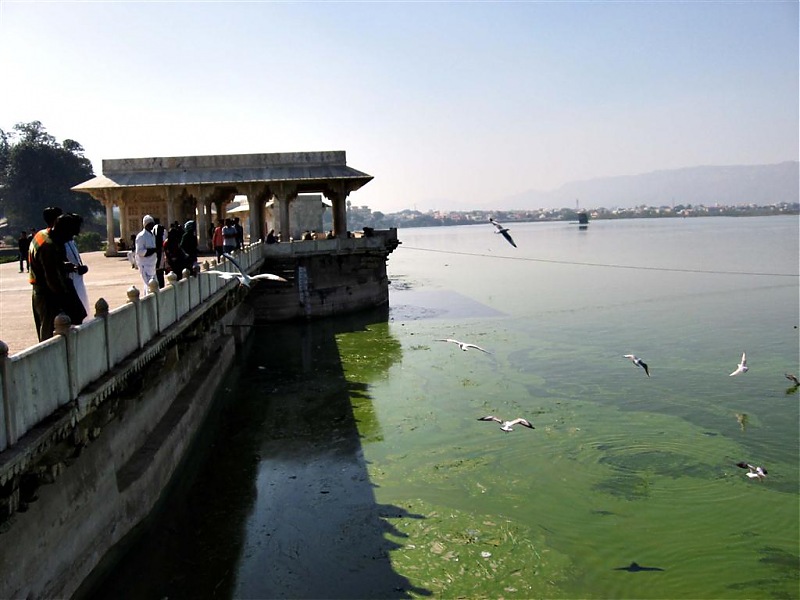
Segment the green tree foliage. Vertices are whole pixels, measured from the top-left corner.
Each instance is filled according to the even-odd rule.
[[[39,120],[15,125],[12,132],[0,131],[0,215],[7,217],[9,227],[17,230],[43,227],[42,212],[46,206],[60,206],[62,210],[79,214],[84,218],[83,231],[104,231],[104,216],[101,205],[86,194],[72,192],[69,188],[94,176],[91,163],[84,155],[84,148],[77,142],[68,138],[59,144],[55,138],[47,132]]]
[[[79,234],[74,238],[79,252],[88,252],[97,251],[103,249],[103,238],[101,238],[100,234],[94,231],[91,231]]]

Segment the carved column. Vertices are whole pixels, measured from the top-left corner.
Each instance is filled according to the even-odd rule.
[[[289,241],[291,236],[290,222],[289,217],[289,204],[297,195],[297,187],[284,184],[280,184],[274,189],[275,197],[275,201],[278,205],[280,231],[281,241]]]
[[[176,220],[174,204],[175,192],[174,188],[171,186],[165,186],[164,191],[166,200],[167,218],[167,223],[161,225],[166,225],[166,229],[168,230],[173,221]]]
[[[109,189],[104,191],[104,196],[105,200],[108,204],[106,205],[107,231],[109,242],[109,250],[114,240],[113,217],[113,206],[115,205],[119,208],[120,230],[120,237],[127,245],[130,240],[126,225],[126,216],[123,201],[123,190],[113,190]],[[108,229],[109,217],[109,213],[111,213],[111,226],[110,230]],[[106,256],[112,256],[108,254]]]
[[[208,246],[208,230],[210,214],[210,202],[205,199],[203,185],[192,186],[191,194],[196,198],[197,212],[197,231],[199,239],[199,247],[205,250]]]
[[[254,243],[265,237],[264,231],[263,200],[263,195],[264,189],[259,190],[257,184],[249,184],[247,188],[247,195],[249,207],[249,227],[250,243]]]
[[[106,213],[106,223],[107,245],[105,256],[108,257],[118,256],[114,233],[113,208],[113,203],[106,195],[102,189],[94,198],[98,200],[104,205]]]
[[[326,191],[326,195],[331,202],[332,206],[332,210],[333,232],[336,237],[346,237],[347,229],[346,200],[350,190],[346,186],[344,183],[330,184],[330,188]]]

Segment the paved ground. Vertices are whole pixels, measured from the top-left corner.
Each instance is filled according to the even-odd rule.
[[[14,262],[0,265],[0,339],[9,346],[9,354],[15,354],[37,343],[38,339],[35,330],[31,305],[31,290],[27,273],[19,273],[19,262]],[[84,278],[91,306],[101,297],[107,301],[111,309],[118,307],[127,302],[126,290],[133,284],[142,292],[143,284],[138,270],[132,268],[126,257],[105,257],[101,251],[81,254],[82,261],[90,268]],[[95,313],[92,309],[89,319]]]

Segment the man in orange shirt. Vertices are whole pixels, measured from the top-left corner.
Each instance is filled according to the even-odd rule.
[[[214,230],[212,238],[212,244],[217,260],[220,260],[224,251],[223,247],[224,245],[224,239],[222,231],[223,227],[223,221],[219,219],[217,226]]]
[[[87,313],[68,275],[77,269],[77,265],[67,261],[65,244],[73,228],[71,221],[72,215],[59,215],[51,226],[36,233],[30,245],[29,254],[30,275],[29,280],[32,286],[32,306],[39,342],[52,338],[54,330],[54,320],[59,313],[64,312],[69,316],[73,324],[81,324]],[[46,208],[45,215],[46,222],[54,213],[48,213]]]

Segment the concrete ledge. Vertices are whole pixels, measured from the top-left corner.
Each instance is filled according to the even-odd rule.
[[[83,432],[83,439],[68,438],[59,443],[51,442],[48,454],[40,461],[49,465],[37,472],[49,474],[53,484],[40,486],[23,511],[13,515],[0,534],[0,598],[70,597],[106,553],[150,513],[177,468],[209,410],[219,383],[234,359],[237,340],[235,336],[225,332],[226,326],[252,322],[252,311],[238,304],[200,339],[175,340],[128,378],[126,385],[74,427],[75,410],[63,417],[62,430]]]

